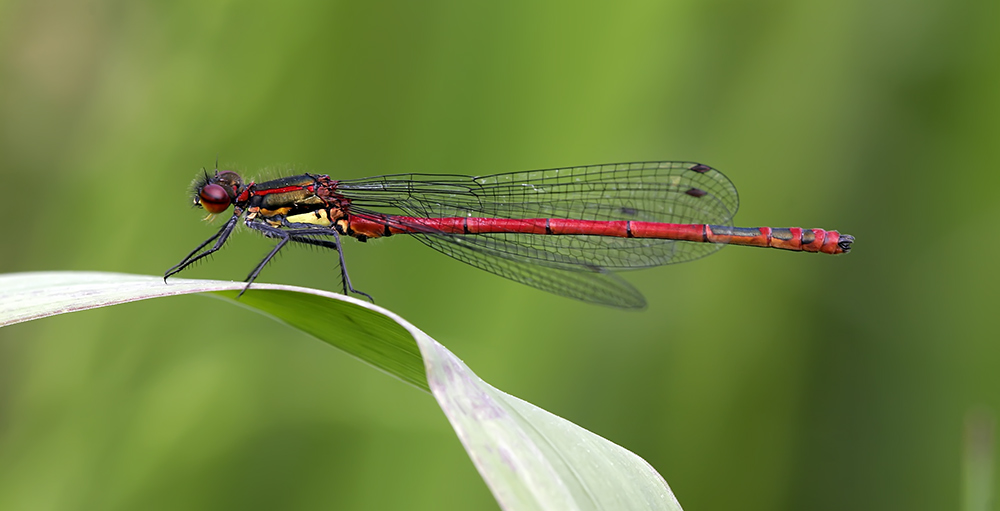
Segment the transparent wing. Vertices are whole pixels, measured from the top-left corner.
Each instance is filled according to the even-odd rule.
[[[338,182],[337,193],[351,200],[351,213],[379,213],[418,217],[543,218],[616,221],[627,220],[665,223],[730,225],[738,207],[738,195],[734,186],[722,173],[708,166],[690,162],[640,162],[517,172],[478,177],[405,174]],[[467,235],[438,233],[417,236],[424,243],[442,252],[489,271],[487,264],[465,260],[488,255],[508,261],[604,275],[600,270],[640,268],[687,261],[708,255],[720,247],[715,244],[666,240],[579,235],[548,235],[505,233]],[[456,255],[455,245],[463,247],[465,258]]]
[[[472,242],[474,238],[467,236],[456,236],[442,237],[430,234],[414,234],[417,239],[443,253],[473,266],[520,283],[563,296],[587,302],[622,308],[639,309],[646,307],[646,302],[642,294],[626,281],[605,269],[597,267],[586,267],[576,264],[539,264],[529,258],[512,256],[510,252],[488,248]]]

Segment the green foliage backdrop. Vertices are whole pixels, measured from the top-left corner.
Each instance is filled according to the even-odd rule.
[[[685,509],[955,509],[961,502],[962,423],[971,409],[1000,410],[1000,355],[995,326],[1000,274],[996,266],[1000,137],[1000,5],[993,1],[701,2],[201,2],[10,0],[0,3],[0,191],[3,201],[0,271],[91,270],[159,274],[215,230],[188,207],[187,185],[199,168],[220,163],[258,177],[308,171],[348,178],[395,172],[486,173],[633,160],[685,159],[711,164],[729,175],[741,192],[740,224],[835,228],[858,237],[853,254],[835,257],[731,247],[705,260],[629,274],[651,303],[647,312],[627,313],[561,299],[475,270],[402,238],[346,247],[354,284],[446,345],[489,382],[641,454],[666,477]],[[182,297],[69,315],[0,330],[0,509],[491,509],[493,501],[431,397],[276,323],[216,300]],[[290,249],[264,272],[262,280],[337,290],[330,253]],[[226,250],[184,276],[241,280],[270,244],[244,231]]]

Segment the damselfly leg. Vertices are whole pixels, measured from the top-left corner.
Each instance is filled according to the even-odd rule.
[[[374,299],[368,294],[355,289],[352,285],[347,270],[339,234],[335,229],[310,226],[294,228],[301,225],[306,226],[310,224],[294,224],[283,221],[284,226],[293,227],[293,228],[281,228],[275,227],[261,221],[251,221],[246,224],[251,228],[260,232],[266,237],[279,239],[278,243],[247,277],[246,281],[247,285],[238,296],[242,296],[263,269],[280,250],[290,241],[336,250],[338,254],[342,285],[344,294],[354,293],[365,297],[374,304]],[[312,238],[313,236],[332,236],[336,241],[332,241]]]
[[[371,303],[375,303],[372,296],[353,287],[346,268],[346,264],[345,260],[339,239],[339,234],[333,229],[333,234],[337,241],[333,242],[305,237],[293,237],[293,241],[336,250],[338,254],[341,278],[341,282],[344,294],[353,293],[366,297]]]
[[[240,214],[234,214],[227,222],[217,233],[200,244],[184,258],[181,262],[167,270],[164,275],[164,282],[166,283],[167,278],[183,270],[199,260],[219,250],[233,231],[239,219]],[[217,240],[214,246],[204,252],[199,254],[200,251],[210,243]]]

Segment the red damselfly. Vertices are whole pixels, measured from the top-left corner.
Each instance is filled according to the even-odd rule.
[[[194,185],[194,203],[215,216],[233,206],[233,214],[221,229],[165,273],[165,279],[221,248],[242,217],[245,225],[279,242],[248,276],[245,291],[282,247],[292,242],[337,250],[344,293],[351,292],[371,298],[351,286],[342,252],[341,235],[362,241],[399,234],[414,236],[426,245],[473,266],[539,289],[588,302],[624,308],[642,308],[646,301],[636,289],[612,272],[689,261],[713,253],[726,243],[831,254],[848,253],[855,238],[832,230],[791,228],[743,228],[730,225],[740,202],[734,185],[721,172],[706,165],[689,162],[638,162],[539,170],[483,176],[404,174],[338,181],[326,175],[306,174],[257,183],[245,183],[237,172],[225,170],[206,175]]]

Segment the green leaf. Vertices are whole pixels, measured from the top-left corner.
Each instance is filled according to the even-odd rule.
[[[174,279],[167,285],[158,277],[93,272],[49,272],[0,275],[0,327],[63,313],[164,296],[204,292],[261,313],[303,331],[350,354],[387,373],[433,394],[503,510],[557,509],[562,510],[681,509],[664,479],[640,457],[609,441],[485,383],[449,350],[392,312],[352,298],[312,289],[258,283],[237,301],[236,297],[243,283],[197,280]]]

